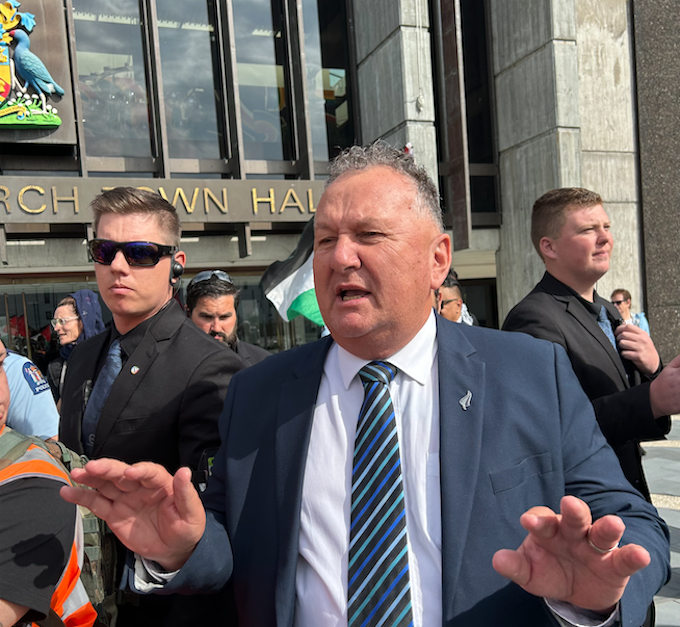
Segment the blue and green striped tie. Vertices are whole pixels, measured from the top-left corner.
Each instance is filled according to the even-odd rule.
[[[352,493],[348,579],[348,627],[406,627],[413,624],[404,500],[399,445],[394,409],[389,390],[389,384],[397,374],[397,368],[386,362],[370,362],[359,372],[364,388],[365,397],[358,420],[353,464]]]

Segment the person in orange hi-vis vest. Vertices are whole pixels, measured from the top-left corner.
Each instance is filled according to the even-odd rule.
[[[59,495],[60,486],[70,483],[68,475],[61,465],[47,452],[35,444],[29,444],[17,459],[10,454],[0,457],[0,625],[9,626],[17,624],[36,623],[50,616],[56,625],[61,623],[67,627],[92,627],[97,617],[80,578],[83,555],[83,533],[80,515],[74,506],[63,501]],[[0,341],[0,440],[11,435],[11,430],[5,424],[9,399],[9,388],[3,365],[8,352]]]

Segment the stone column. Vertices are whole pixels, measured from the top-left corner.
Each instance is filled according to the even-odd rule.
[[[676,0],[634,0],[634,11],[641,191],[645,258],[645,277],[647,285],[647,311],[654,340],[666,364],[680,352],[680,273],[677,268],[680,248],[680,148],[677,141],[680,136],[680,55],[678,45],[680,29],[680,11]]]
[[[613,288],[624,287],[632,292],[634,301],[641,305],[640,256],[630,54],[630,26],[626,0],[490,0],[493,36],[493,56],[497,104],[503,222],[498,260],[498,280],[500,319],[531,290],[545,269],[530,240],[531,209],[536,198],[555,187],[583,186],[601,193],[611,220],[616,244],[610,271],[600,282],[597,289],[607,298]]]
[[[435,106],[432,75],[428,9],[428,0],[353,0],[358,82],[363,143],[369,143],[380,137],[395,147],[404,146],[408,141],[413,144],[416,160],[426,168],[436,183],[438,178],[436,136],[434,121]]]

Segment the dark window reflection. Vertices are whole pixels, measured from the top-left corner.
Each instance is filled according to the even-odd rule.
[[[496,202],[496,178],[493,176],[472,176],[470,179],[471,205],[471,211],[474,213],[492,213],[497,211]]]
[[[321,0],[303,0],[303,17],[305,32],[305,50],[307,73],[308,96],[314,160],[323,161],[338,154],[339,150],[352,144],[354,139],[354,128],[351,110],[348,69],[349,63],[347,22],[344,2],[325,2]]]
[[[215,32],[209,16],[206,0],[186,0],[179,2],[172,0],[157,0],[157,10],[164,99],[170,158],[220,158],[221,134],[218,127],[218,103],[213,78],[213,56]]]
[[[461,0],[461,7],[466,104],[469,157],[471,163],[494,163],[493,133],[487,50],[487,32],[485,20],[484,2],[480,0]]]
[[[463,292],[463,297],[470,313],[476,317],[480,326],[499,329],[497,300],[496,279],[476,279],[474,280],[465,280],[461,281]]]
[[[233,0],[233,14],[243,137],[244,141],[244,154],[246,159],[283,160],[294,159],[292,137],[289,95],[287,88],[285,61],[285,34],[282,29],[283,21],[281,0]]]
[[[79,84],[83,108],[86,149],[89,156],[151,157],[146,76],[142,51],[142,38],[138,3],[133,0],[117,0],[113,3],[100,0],[75,0],[74,11],[77,58],[79,76]]]

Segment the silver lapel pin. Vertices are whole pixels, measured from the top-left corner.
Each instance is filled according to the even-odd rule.
[[[140,370],[141,369],[137,366],[135,365],[131,367],[130,371],[132,375],[136,375]]]
[[[472,397],[472,393],[468,390],[465,396],[462,397],[459,401],[459,403],[464,411],[466,411],[471,404]]]

